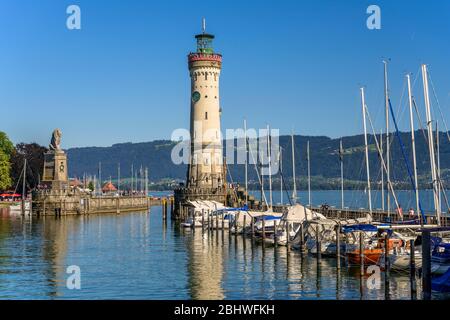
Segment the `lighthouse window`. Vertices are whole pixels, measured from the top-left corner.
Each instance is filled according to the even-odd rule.
[[[205,73],[205,80],[208,80],[208,75],[209,74]]]
[[[194,76],[194,81],[197,81],[198,75],[197,77],[197,73],[195,73]]]
[[[209,113],[205,112],[205,120],[209,119],[208,118],[208,114]]]
[[[214,81],[217,81],[217,76],[215,72],[214,75]]]
[[[205,94],[205,98],[208,98],[207,94],[206,96]]]

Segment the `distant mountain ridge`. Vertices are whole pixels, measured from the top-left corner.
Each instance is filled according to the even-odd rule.
[[[171,151],[176,143],[168,140],[156,140],[151,142],[115,144],[109,147],[91,147],[71,148],[67,150],[69,164],[69,176],[74,177],[81,177],[85,174],[92,175],[98,174],[98,164],[101,163],[103,181],[110,178],[116,179],[118,175],[118,164],[120,163],[121,178],[131,177],[131,165],[136,171],[143,167],[148,167],[151,181],[158,181],[165,179],[185,180],[187,165],[174,165],[171,160]],[[306,150],[307,141],[310,141],[311,176],[332,179],[340,178],[339,145],[340,139],[334,139],[324,136],[307,136],[295,135],[295,144],[296,172],[298,178],[305,177],[307,173]],[[344,152],[344,174],[346,180],[365,181],[364,144],[364,135],[342,137]],[[394,133],[391,136],[391,176],[393,181],[408,181],[408,175],[398,139]],[[428,153],[428,147],[423,133],[419,129],[416,133],[416,147],[418,171],[422,180],[427,181],[430,170],[430,163]],[[447,139],[446,133],[440,132],[440,161],[443,180],[448,181],[450,169],[450,144]],[[283,151],[283,173],[287,182],[292,175],[291,136],[280,136],[279,140]],[[370,156],[370,168],[372,181],[379,181],[381,172],[380,163],[373,136],[369,134]],[[229,164],[228,169],[234,182],[244,182],[244,166]],[[402,132],[400,136],[405,147],[405,151],[412,169],[411,132]],[[254,166],[249,166],[249,180],[257,180]]]

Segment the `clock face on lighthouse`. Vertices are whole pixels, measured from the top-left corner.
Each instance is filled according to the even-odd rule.
[[[194,91],[192,94],[192,99],[194,103],[198,102],[199,101],[201,96],[199,92],[198,91]]]

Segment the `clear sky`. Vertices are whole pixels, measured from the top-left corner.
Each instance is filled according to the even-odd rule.
[[[405,72],[414,72],[413,79],[417,76],[421,63],[429,63],[432,77],[446,120],[450,122],[450,1],[338,1],[334,0],[308,1],[233,1],[49,0],[0,0],[0,130],[6,131],[14,142],[36,142],[47,145],[52,131],[57,126],[63,131],[63,147],[86,146],[106,146],[121,142],[138,142],[169,138],[173,129],[189,126],[190,87],[186,55],[195,48],[194,35],[200,32],[202,16],[207,18],[207,31],[216,35],[215,49],[224,56],[221,86],[222,126],[227,129],[240,127],[245,116],[250,127],[263,127],[268,124],[288,134],[294,127],[296,134],[338,136],[362,133],[359,86],[366,85],[368,106],[377,124],[377,130],[382,128],[383,106],[383,57],[390,57],[389,73],[392,101],[403,127],[407,128],[404,80]],[[381,30],[369,30],[366,26],[366,9],[371,3],[381,6]],[[71,3],[81,7],[81,30],[67,30],[66,25],[66,9]],[[423,103],[420,73],[414,87],[420,109]]]

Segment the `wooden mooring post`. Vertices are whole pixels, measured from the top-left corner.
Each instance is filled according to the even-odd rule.
[[[211,221],[210,215],[210,211],[208,208],[207,213],[207,223],[208,233],[210,232],[211,228],[211,223],[210,219]]]
[[[204,232],[205,226],[204,211],[204,209],[202,209],[202,223],[201,221],[202,225],[202,234]]]
[[[244,213],[243,225],[242,232],[242,236],[245,237],[245,231],[246,227],[247,215],[248,214]],[[237,233],[237,222],[235,224],[236,226],[235,229]]]
[[[276,220],[274,220],[274,237],[273,235],[274,242],[274,246],[276,247],[278,246],[277,239],[277,229],[278,231],[277,227],[278,225]]]
[[[237,213],[234,217],[233,221],[234,227],[235,233],[234,231],[235,243],[237,243],[238,229],[238,224]],[[231,235],[231,230],[230,219],[229,220],[229,232]]]
[[[167,198],[164,198],[164,212],[163,219],[165,220],[167,219],[167,215],[168,207]]]
[[[423,300],[431,300],[431,236],[430,231],[426,230],[422,230],[422,280]]]
[[[321,259],[321,247],[320,236],[319,225],[317,225],[316,228],[315,233],[316,231],[316,247],[317,255],[317,259]]]
[[[390,286],[389,282],[390,276],[390,269],[389,250],[389,235],[386,231],[385,239],[384,258],[385,278],[384,276],[385,284],[385,296],[387,300],[389,298]]]
[[[252,242],[253,242],[255,234],[254,222],[254,218],[252,216],[251,221],[251,236]]]
[[[286,240],[286,247],[287,253],[289,253],[291,249],[290,236],[289,226],[289,222],[286,222],[286,229],[287,227],[286,233],[287,231]]]
[[[341,266],[341,262],[340,245],[340,226],[339,223],[336,227],[336,266],[337,270],[340,270]]]
[[[361,277],[363,277],[365,273],[364,262],[364,243],[363,232],[360,232],[359,246],[360,260],[360,273]]]
[[[305,249],[304,228],[303,222],[300,226],[300,250],[301,254],[305,253]]]
[[[166,201],[166,198],[162,198],[162,219],[165,220],[166,220],[166,211],[167,207],[164,205]]]
[[[265,232],[265,217],[263,214],[262,219],[262,243],[264,247],[265,244],[265,235],[266,237]]]
[[[410,273],[411,293],[411,298],[415,300],[417,290],[416,287],[416,272],[415,253],[415,242],[412,238],[410,241]]]
[[[193,234],[195,234],[196,229],[195,222],[195,209],[191,211],[190,216],[192,223],[191,221],[191,226]]]
[[[219,219],[217,211],[215,213],[215,229],[217,233],[219,230]]]

